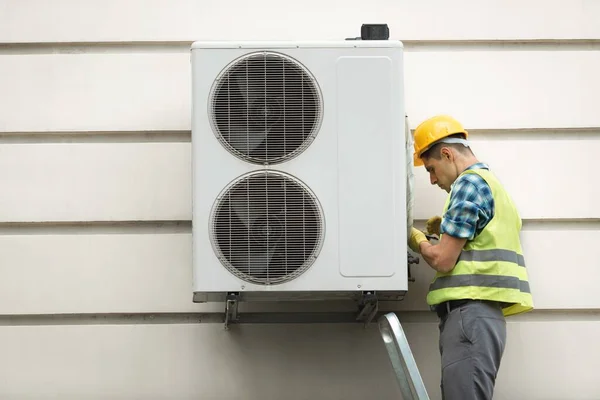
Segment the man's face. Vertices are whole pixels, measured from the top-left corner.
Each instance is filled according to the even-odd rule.
[[[423,160],[424,166],[428,172],[430,177],[430,183],[433,185],[438,185],[442,189],[449,193],[452,185],[456,178],[455,173],[456,169],[451,161],[448,158],[444,157],[438,160],[431,157]]]

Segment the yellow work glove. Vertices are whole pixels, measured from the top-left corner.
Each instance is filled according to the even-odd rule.
[[[417,229],[413,227],[410,234],[408,242],[409,247],[416,253],[420,253],[419,246],[421,242],[426,241],[427,241],[427,239],[424,233]]]
[[[426,228],[427,234],[432,235],[434,234],[438,236],[440,235],[440,233],[441,217],[439,216],[435,216],[426,221]]]

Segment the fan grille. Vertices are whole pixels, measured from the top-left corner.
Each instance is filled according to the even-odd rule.
[[[320,207],[312,193],[297,180],[284,173],[271,171],[261,171],[248,174],[240,178],[227,188],[218,199],[211,218],[211,239],[215,250],[221,262],[231,273],[246,281],[259,284],[273,284],[282,283],[293,279],[301,274],[311,266],[320,250],[323,236],[323,220]]]
[[[247,55],[237,60],[224,70],[214,85],[211,97],[211,115],[212,125],[218,139],[234,155],[246,161],[257,164],[276,164],[290,159],[298,155],[308,147],[317,133],[321,119],[322,103],[319,90],[315,80],[303,66],[288,56],[271,52],[260,52]]]

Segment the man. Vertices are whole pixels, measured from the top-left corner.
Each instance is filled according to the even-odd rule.
[[[459,122],[450,116],[440,115],[426,120],[417,127],[414,134],[414,166],[425,166],[430,176],[430,182],[449,193],[440,222],[440,241],[435,244],[428,241],[423,232],[413,228],[409,240],[409,247],[420,255],[437,272],[428,292],[427,301],[439,317],[439,345],[442,368],[441,390],[444,400],[492,399],[496,379],[506,342],[505,316],[531,311],[533,306],[520,240],[521,219],[513,201],[486,164],[479,162],[473,153],[467,140],[468,133]],[[435,223],[435,217],[428,224]]]

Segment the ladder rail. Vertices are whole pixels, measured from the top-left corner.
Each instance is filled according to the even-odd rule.
[[[378,318],[378,326],[398,382],[404,400],[429,400],[429,397],[406,337],[399,321],[395,313],[390,312]]]

